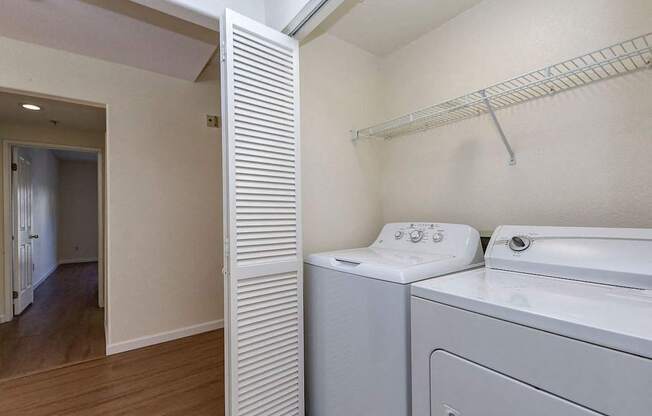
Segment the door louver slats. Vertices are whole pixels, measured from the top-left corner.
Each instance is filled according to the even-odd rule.
[[[222,20],[223,147],[225,171],[225,232],[226,236],[225,289],[228,293],[225,324],[227,334],[225,367],[226,377],[227,416],[303,415],[303,349],[302,266],[300,212],[299,155],[298,46],[296,41],[228,10]]]

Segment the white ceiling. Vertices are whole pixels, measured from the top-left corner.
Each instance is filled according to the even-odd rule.
[[[424,34],[440,26],[457,15],[481,2],[481,0],[347,0],[336,13],[330,24],[328,32],[342,39],[376,55],[382,56],[394,51],[418,38]]]
[[[0,0],[0,35],[19,40],[76,53],[188,80],[196,79],[217,48],[218,40],[217,32],[163,13],[127,0],[112,1],[100,0]]]
[[[95,107],[49,99],[16,94],[4,92],[0,92],[0,123],[10,123],[27,124],[41,126],[52,126],[51,120],[58,121],[57,125],[62,127],[96,131],[106,131],[106,113],[104,108]],[[41,107],[41,111],[30,111],[22,108],[21,104],[35,104]]]
[[[199,25],[217,31],[219,24],[219,17],[223,14],[225,7],[258,21],[265,22],[265,0],[131,0],[134,2]],[[279,0],[270,0],[276,2]]]

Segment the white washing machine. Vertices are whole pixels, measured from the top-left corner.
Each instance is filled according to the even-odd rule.
[[[430,223],[395,223],[385,225],[378,237],[370,247],[309,255],[305,261],[304,288],[306,374],[306,408],[308,416],[405,416],[410,414],[410,283],[483,265],[483,259],[479,236],[476,230],[466,225]]]
[[[577,416],[581,415],[652,416],[652,229],[627,229],[502,226],[497,228],[488,246],[485,258],[486,267],[417,283],[412,286],[412,391],[414,416]]]

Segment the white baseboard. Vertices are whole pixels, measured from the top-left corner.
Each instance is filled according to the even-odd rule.
[[[90,257],[86,258],[81,258],[61,259],[59,260],[59,264],[65,264],[80,263],[95,262],[99,261],[97,257]]]
[[[142,337],[107,345],[106,350],[106,355],[111,355],[136,349],[141,348],[182,338],[223,328],[223,320],[220,319],[186,327],[149,336]]]
[[[54,271],[58,268],[59,264],[60,263],[56,263],[33,285],[33,289],[35,290],[52,275]]]

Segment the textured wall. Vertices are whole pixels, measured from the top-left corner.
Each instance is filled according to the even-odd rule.
[[[644,71],[499,111],[497,115],[516,152],[517,166],[508,166],[506,153],[488,115],[387,142],[383,148],[382,167],[382,203],[385,222],[405,220],[425,220],[468,223],[482,230],[491,230],[499,224],[515,224],[652,227],[652,197],[650,156],[652,152],[652,71]],[[387,116],[394,116],[461,95],[520,74],[648,32],[652,27],[652,2],[645,0],[554,0],[543,2],[531,0],[487,0],[384,59],[382,65]]]
[[[378,148],[376,143],[369,142],[353,144],[349,130],[379,118],[381,106],[380,100],[381,86],[378,64],[375,56],[325,33],[302,47],[300,51],[301,94],[301,150],[304,254],[319,251],[368,245],[375,237],[381,227],[381,208],[378,190],[379,184]]]

